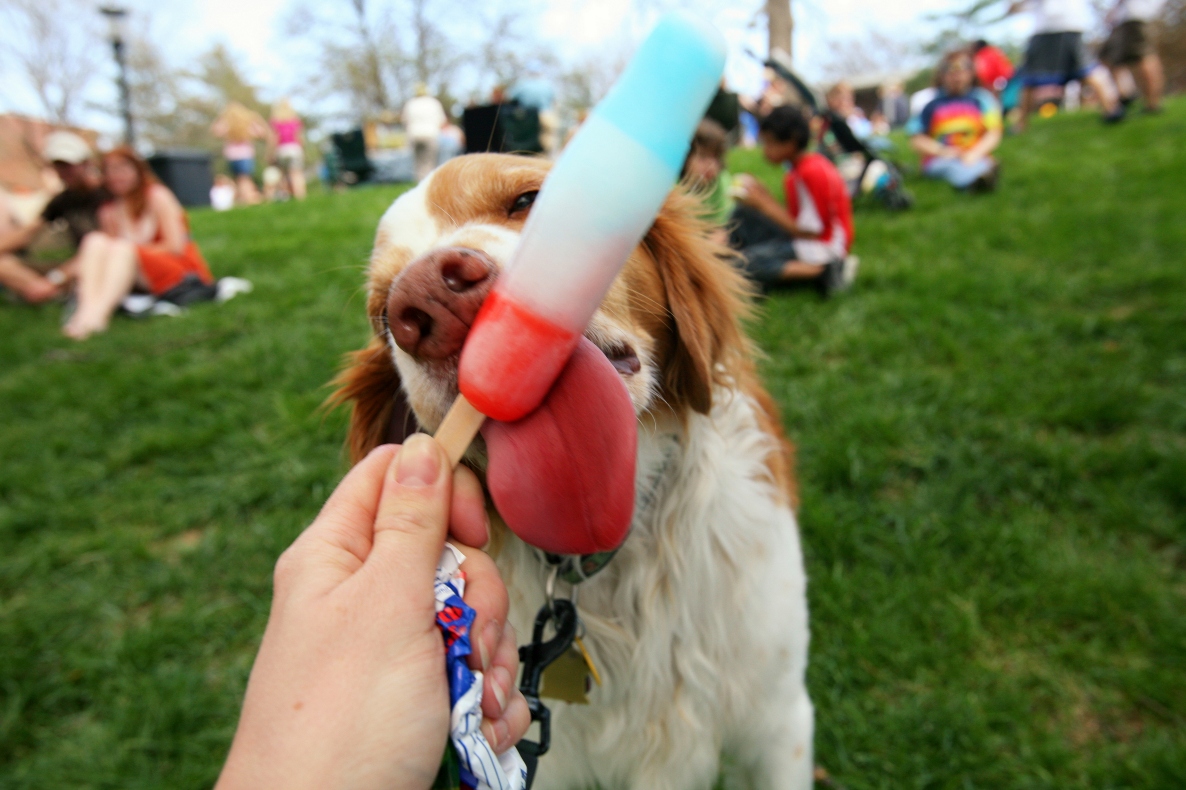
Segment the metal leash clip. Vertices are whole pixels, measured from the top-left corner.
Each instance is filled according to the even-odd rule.
[[[554,598],[556,571],[554,567],[547,586],[547,601],[537,614],[534,623],[531,643],[518,648],[523,671],[520,689],[528,704],[532,721],[539,723],[539,742],[519,740],[517,748],[527,767],[527,787],[531,788],[538,763],[538,758],[547,752],[550,746],[550,710],[539,698],[540,686],[544,670],[571,647],[578,633],[580,622],[574,601]],[[553,624],[554,636],[545,641],[544,634],[549,623]]]

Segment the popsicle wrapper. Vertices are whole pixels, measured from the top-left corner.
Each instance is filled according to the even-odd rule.
[[[450,738],[460,764],[461,787],[465,790],[523,790],[526,786],[526,767],[515,747],[497,757],[481,730],[482,713],[483,673],[469,670],[465,659],[472,653],[471,632],[476,612],[463,601],[465,578],[459,567],[464,558],[454,546],[446,544],[436,571],[434,589],[435,594],[436,622],[444,637],[446,648],[446,663],[451,709]]]

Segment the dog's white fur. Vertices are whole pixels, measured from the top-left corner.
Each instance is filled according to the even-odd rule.
[[[812,785],[813,709],[805,687],[808,638],[805,576],[795,515],[764,467],[777,441],[759,425],[757,404],[738,387],[716,387],[711,413],[653,416],[659,378],[649,339],[599,313],[587,335],[603,349],[623,340],[636,348],[643,370],[625,380],[640,419],[636,511],[630,538],[605,570],[580,587],[579,610],[588,632],[585,642],[604,680],[586,707],[545,700],[552,709],[552,750],[540,760],[537,790],[581,790],[595,786],[641,790],[710,790],[723,769],[732,785],[773,790],[808,788]],[[398,198],[380,223],[379,238],[419,254],[439,246],[462,245],[480,249],[502,264],[518,235],[505,227],[482,223],[440,230],[426,202],[427,183]],[[523,642],[543,601],[547,570],[531,548],[511,535],[496,558],[510,592],[510,620]],[[419,422],[432,430],[456,395],[455,371],[416,360],[391,344],[392,356]]]

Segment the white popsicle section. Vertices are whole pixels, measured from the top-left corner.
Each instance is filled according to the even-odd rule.
[[[589,117],[550,175],[532,210],[519,245],[498,286],[503,293],[546,320],[576,332],[583,331],[620,268],[649,227],[677,176],[653,152],[604,118],[594,114]]]

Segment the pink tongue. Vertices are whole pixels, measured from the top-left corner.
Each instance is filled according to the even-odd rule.
[[[618,548],[627,536],[633,512],[637,430],[632,404],[626,389],[613,366],[589,340],[582,338],[568,363],[541,406],[521,420],[510,424],[487,420],[482,430],[488,449],[487,485],[496,508],[512,531],[529,544],[552,554],[589,554]]]

